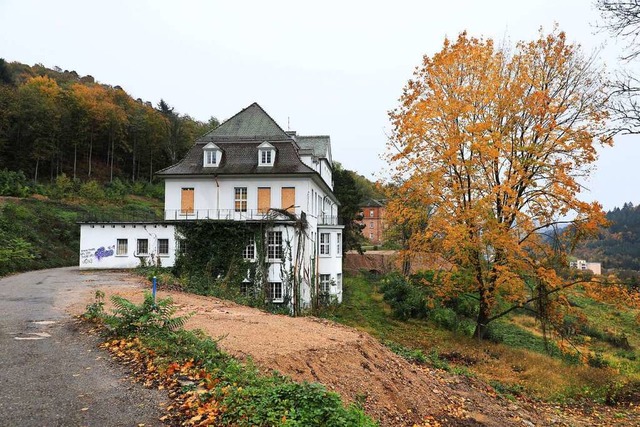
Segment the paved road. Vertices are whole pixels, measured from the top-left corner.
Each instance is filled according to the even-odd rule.
[[[97,339],[79,331],[75,322],[62,309],[66,301],[74,297],[80,288],[97,288],[101,285],[120,281],[124,275],[119,273],[81,272],[76,268],[63,268],[30,272],[0,279],[0,426],[137,426],[141,424],[148,426],[162,425],[157,419],[162,415],[159,405],[166,399],[160,392],[146,389],[130,381],[121,367],[113,364],[107,354],[96,347]]]

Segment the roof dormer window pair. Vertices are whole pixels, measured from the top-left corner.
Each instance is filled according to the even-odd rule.
[[[222,150],[214,143],[211,142],[203,147],[203,167],[219,167],[222,157]],[[276,151],[274,146],[265,141],[258,146],[258,166],[267,167],[274,166],[276,157]]]

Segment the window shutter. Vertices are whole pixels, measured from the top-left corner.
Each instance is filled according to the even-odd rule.
[[[181,212],[184,214],[192,214],[194,211],[194,188],[182,188],[181,199]]]
[[[282,204],[281,208],[293,213],[295,209],[294,210],[295,202],[295,187],[283,187],[281,193]]]
[[[267,187],[259,187],[258,190],[258,212],[263,214],[268,212],[271,204],[271,188]]]

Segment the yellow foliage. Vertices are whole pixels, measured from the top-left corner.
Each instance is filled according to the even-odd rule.
[[[542,241],[538,231],[556,226],[571,214],[577,237],[592,233],[606,221],[600,204],[579,201],[580,182],[598,156],[594,141],[610,142],[606,135],[607,102],[603,79],[590,61],[582,56],[578,47],[567,42],[565,34],[556,28],[549,35],[541,33],[538,40],[518,43],[513,52],[495,47],[492,40],[477,39],[462,33],[455,42],[445,40],[443,49],[432,57],[426,56],[403,91],[399,107],[389,113],[393,126],[388,158],[394,165],[396,186],[387,206],[387,218],[407,234],[406,251],[436,253],[456,269],[472,277],[463,290],[458,274],[444,272],[442,294],[473,292],[480,295],[480,324],[490,321],[495,314],[497,297],[516,305],[532,300],[535,288],[554,293],[565,285],[556,272],[559,254]]]

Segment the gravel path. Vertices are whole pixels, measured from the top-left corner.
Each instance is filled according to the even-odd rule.
[[[123,369],[113,363],[107,353],[97,349],[97,338],[83,333],[74,320],[63,309],[78,298],[85,297],[94,288],[108,286],[112,289],[122,287],[124,274],[82,274],[76,267],[29,272],[0,279],[0,426],[137,426],[141,424],[148,426],[163,425],[159,420],[166,398],[159,392],[132,383]]]

